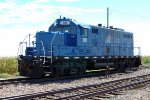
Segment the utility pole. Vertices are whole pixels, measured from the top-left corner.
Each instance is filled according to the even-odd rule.
[[[109,26],[109,8],[107,6],[107,29]]]

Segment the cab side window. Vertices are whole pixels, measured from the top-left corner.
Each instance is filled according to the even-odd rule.
[[[88,36],[88,29],[84,28],[83,29],[83,38],[87,38]]]

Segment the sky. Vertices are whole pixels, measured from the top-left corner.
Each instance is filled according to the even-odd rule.
[[[0,57],[9,56],[17,56],[18,48],[20,42],[25,38],[27,34],[34,34],[38,31],[48,31],[48,27],[55,21],[55,19],[59,18],[60,16],[70,18],[83,23],[87,24],[96,25],[100,23],[104,26],[106,26],[106,22],[107,18],[106,17],[107,7],[109,7],[109,25],[112,26],[124,29],[127,31],[135,33],[134,34],[134,46],[137,47],[141,47],[141,54],[144,55],[150,55],[150,44],[149,46],[150,40],[150,8],[149,3],[150,5],[150,0],[0,0]]]

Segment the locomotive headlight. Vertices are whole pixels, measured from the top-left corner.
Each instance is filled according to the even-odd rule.
[[[70,31],[66,30],[65,30],[66,33]]]

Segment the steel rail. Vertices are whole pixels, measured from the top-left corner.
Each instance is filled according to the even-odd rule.
[[[148,80],[137,81],[139,82],[130,83],[125,85],[113,86],[115,87],[111,86],[106,88],[108,89],[104,88],[106,89],[101,88],[103,89],[97,89],[99,90],[92,91],[88,93],[83,93],[78,95],[68,96],[56,99],[54,100],[58,100],[62,99],[60,100],[73,99],[82,99],[95,96],[96,95],[102,95],[108,93],[112,94],[110,93],[113,92],[111,93],[118,91],[122,91],[124,89],[129,88],[127,89],[131,88],[129,89],[136,88],[140,83],[140,87],[142,83],[142,86],[145,82],[145,84],[148,83],[146,84],[150,83],[150,79],[146,79]]]
[[[6,85],[9,84],[14,84],[23,82],[31,80],[30,78],[16,78],[12,79],[0,80],[0,86]]]

